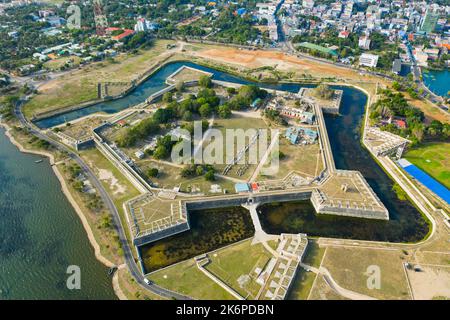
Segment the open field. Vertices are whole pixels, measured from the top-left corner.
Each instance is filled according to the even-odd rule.
[[[209,255],[211,262],[205,267],[244,297],[248,299],[255,299],[261,287],[256,281],[257,275],[254,269],[259,268],[263,269],[271,257],[271,254],[266,250],[262,244],[251,245],[252,238],[237,244],[215,252]]]
[[[186,67],[184,67],[172,77],[167,78],[175,82],[184,82],[197,81],[203,76],[207,75],[209,73],[202,72],[198,70]]]
[[[34,114],[57,109],[64,107],[80,104],[97,98],[97,85],[99,81],[130,81],[142,74],[158,61],[168,56],[171,52],[166,49],[167,44],[173,41],[160,40],[156,42],[152,49],[143,51],[138,55],[121,55],[115,58],[114,62],[106,61],[91,64],[79,70],[74,70],[62,76],[55,80],[50,81],[39,88],[39,94],[35,96],[25,105],[24,110],[25,115],[29,117]]]
[[[240,50],[237,48],[228,48],[215,45],[197,44],[193,45],[189,45],[189,50],[192,55],[206,59],[236,66],[249,72],[249,75],[258,78],[262,75],[262,78],[273,78],[273,74],[283,73],[293,78],[335,78],[359,86],[373,95],[376,83],[387,85],[387,81],[380,78],[368,75],[362,75],[355,71],[345,68],[340,68],[329,64],[291,56],[275,51],[249,50]],[[411,99],[407,93],[404,93],[410,104],[422,110],[428,119],[433,119],[448,123],[450,122],[450,116],[436,107],[426,100],[416,99]],[[274,69],[271,71],[257,69],[267,67]]]
[[[274,51],[252,50],[241,50],[234,48],[206,45],[196,45],[193,46],[200,46],[204,50],[193,50],[193,55],[204,58],[220,62],[252,69],[264,67],[273,67],[282,72],[292,72],[298,77],[304,78],[309,76],[323,78],[343,78],[361,80],[369,78],[346,68],[341,68],[333,66],[329,64],[318,62],[296,57],[290,56],[280,52]]]
[[[430,102],[426,100],[418,99],[412,99],[407,92],[403,92],[409,104],[421,110],[425,115],[429,122],[432,122],[429,120],[437,120],[443,123],[450,123],[450,115],[449,113],[439,109]]]
[[[138,190],[128,181],[118,169],[95,148],[87,150],[81,152],[81,155],[86,161],[95,171],[100,180],[106,187],[106,188],[110,193],[115,202],[119,203],[118,208],[122,208],[122,203],[129,199],[133,198],[139,194]]]
[[[429,143],[409,150],[404,156],[407,160],[426,172],[441,183],[448,188],[450,188],[450,143],[446,142],[442,142],[440,143]]]
[[[173,290],[197,299],[228,300],[232,300],[235,298],[200,271],[196,265],[194,259],[190,259],[180,263],[158,271],[151,274],[148,278],[152,281],[161,286],[168,289]]]
[[[252,238],[212,252],[208,254],[209,258],[211,262],[205,268],[226,283],[240,294],[248,299],[255,299],[261,287],[260,285],[255,282],[256,278],[255,267],[263,268],[269,260],[271,255],[261,244],[251,245]],[[151,273],[148,278],[156,283],[169,289],[178,291],[195,298],[212,299],[234,299],[233,297],[207,277],[198,269],[193,258],[155,272]]]
[[[348,300],[344,297],[343,297],[334,291],[327,283],[322,275],[318,275],[313,287],[309,296],[309,300]]]
[[[223,193],[225,189],[227,193],[234,193],[234,182],[217,176],[215,181],[207,181],[203,176],[188,178],[190,177],[183,177],[181,173],[183,165],[177,165],[162,161],[149,159],[140,160],[135,162],[141,169],[144,172],[151,168],[156,168],[159,172],[157,177],[150,177],[151,182],[161,188],[168,189],[172,189],[178,186],[182,192],[200,192],[206,194],[216,194],[215,190],[211,189],[213,185],[221,185],[221,193]]]
[[[341,287],[379,299],[410,299],[408,284],[403,267],[403,263],[407,256],[399,250],[392,250],[364,248],[328,247],[322,265],[328,269],[334,279]],[[368,276],[367,271],[369,266],[377,266],[380,268],[381,284],[380,289],[369,289],[367,285]]]
[[[57,59],[51,60],[48,61],[44,63],[44,67],[52,71],[60,71],[61,66],[62,67],[68,62],[72,61],[72,65],[75,66],[79,66],[80,64],[81,59],[79,57],[75,56],[70,56],[66,57],[61,57]]]
[[[450,266],[450,252],[445,253],[445,251],[443,252],[435,252],[423,250],[419,250],[421,251],[416,252],[414,258],[415,256],[416,261],[422,264],[444,265]]]
[[[87,137],[92,135],[92,130],[96,127],[100,125],[105,119],[102,117],[88,117],[88,118],[72,123],[67,123],[69,124],[59,126],[59,129],[65,134],[75,139],[80,140]]]
[[[279,169],[276,175],[260,175],[257,180],[267,180],[282,179],[286,177],[290,172],[294,171],[303,177],[312,179],[320,174],[320,172],[324,169],[324,165],[321,154],[319,144],[317,143],[309,145],[294,145],[285,138],[280,136],[279,149],[284,155],[284,158],[280,159]]]
[[[422,266],[422,272],[416,272],[413,270],[408,270],[407,273],[413,290],[414,298],[418,300],[443,299],[450,300],[450,264],[446,267],[426,266]]]

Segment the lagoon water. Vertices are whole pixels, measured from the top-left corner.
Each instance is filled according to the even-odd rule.
[[[60,184],[53,172],[48,160],[44,159],[42,163],[34,163],[42,157],[22,153],[12,144],[4,134],[4,129],[0,128],[0,300],[11,299],[116,299],[112,286],[112,280],[107,274],[107,268],[95,258],[94,251],[88,240],[86,233],[77,215],[61,190]],[[66,270],[69,265],[78,265],[81,270],[81,290],[68,290],[66,284],[67,277]]]
[[[422,72],[423,76],[423,80],[425,84],[432,92],[436,94],[444,97],[449,96],[450,88],[450,72],[449,68],[444,70],[428,70]]]

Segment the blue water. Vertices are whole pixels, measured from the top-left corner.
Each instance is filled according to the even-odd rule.
[[[450,204],[450,192],[447,188],[420,169],[403,158],[399,163],[405,171],[433,192],[449,204]]]
[[[448,92],[450,91],[450,70],[446,69],[444,70],[429,70],[423,73],[423,81],[430,91],[436,94],[444,97],[449,96]]]
[[[0,300],[19,299],[115,299],[111,278],[107,275],[108,269],[97,260],[78,216],[65,196],[48,160],[44,158],[42,163],[35,164],[43,157],[21,153],[8,139],[4,134],[4,129],[0,128]],[[79,266],[81,271],[81,290],[69,290],[66,285],[67,268],[71,265]]]
[[[143,102],[152,94],[166,87],[165,81],[168,76],[184,65],[209,72],[213,74],[213,79],[223,81],[244,84],[250,84],[251,82],[216,70],[189,62],[180,62],[168,63],[160,69],[128,95],[119,99],[103,102],[78,110],[72,111],[35,122],[36,125],[41,128],[48,128],[98,112],[104,112],[110,114],[116,113],[132,106]],[[273,89],[296,92],[302,87],[311,87],[311,85],[289,84],[257,84],[260,86],[269,89]]]

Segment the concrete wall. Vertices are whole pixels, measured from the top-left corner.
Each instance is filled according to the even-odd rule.
[[[382,220],[389,220],[388,213],[383,211],[378,211],[366,209],[361,209],[340,207],[333,207],[325,205],[320,207],[317,213],[322,214],[330,214],[342,216],[362,218]]]
[[[146,100],[147,103],[151,103],[157,100],[163,96],[166,92],[169,92],[175,89],[175,85],[169,85],[169,86],[164,88],[157,92],[149,96]]]
[[[190,229],[189,222],[184,222],[186,223],[179,224],[157,232],[146,235],[141,236],[134,238],[133,243],[136,246],[141,246],[173,235],[186,231]]]
[[[95,145],[94,139],[92,138],[93,139],[88,139],[84,141],[80,142],[75,145],[77,151],[83,150],[94,147]]]
[[[292,201],[309,200],[311,196],[311,191],[303,192],[296,192],[291,192],[291,193],[267,195],[249,194],[244,194],[241,196],[219,199],[204,199],[196,201],[187,201],[186,204],[187,210],[198,210],[220,208],[239,206],[243,204],[247,203],[248,199],[252,197],[253,202],[261,204],[275,202],[283,202]]]

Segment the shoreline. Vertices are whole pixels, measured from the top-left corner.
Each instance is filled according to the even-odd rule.
[[[69,190],[66,182],[63,176],[55,164],[54,155],[49,152],[28,149],[18,142],[11,133],[12,128],[6,123],[0,120],[0,127],[5,128],[5,135],[9,140],[19,151],[23,153],[44,156],[48,158],[53,171],[61,186],[61,190],[73,208],[80,220],[87,235],[89,242],[94,250],[95,258],[105,266],[110,268],[116,265],[110,261],[101,253],[100,246],[95,238],[95,237],[85,215],[73,197]],[[114,292],[120,300],[127,300],[121,289],[118,280],[114,280],[117,275],[117,271],[111,281]]]

